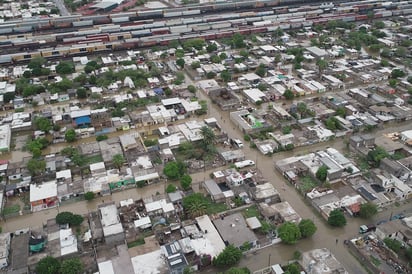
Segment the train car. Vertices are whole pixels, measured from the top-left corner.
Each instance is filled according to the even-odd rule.
[[[182,16],[182,12],[180,11],[173,11],[165,10],[163,13],[163,17],[166,18],[176,17],[180,17]]]
[[[210,30],[211,28],[211,24],[207,23],[203,23],[201,24],[194,24],[188,25],[188,28],[191,28],[194,32],[198,32]]]
[[[70,18],[55,18],[52,22],[53,27],[57,29],[64,28],[68,28],[72,27],[72,22],[74,21]]]
[[[102,16],[94,16],[92,20],[93,21],[93,25],[100,25],[112,23],[111,18],[110,19],[109,15],[106,15]]]
[[[78,27],[93,26],[93,20],[83,20],[81,21],[75,21],[72,23],[73,27]]]
[[[17,27],[14,27],[13,29],[13,33],[25,33],[32,32],[33,30],[33,26],[21,26]]]
[[[112,23],[115,23],[116,24],[129,22],[130,20],[128,16],[123,16],[125,17],[116,17],[112,18]]]
[[[216,39],[216,31],[204,31],[206,32],[202,32],[199,34],[199,38],[202,38],[206,40],[212,40]]]
[[[187,10],[182,12],[182,16],[188,16],[199,15],[201,13],[200,10],[201,9],[196,9],[194,10]]]
[[[147,19],[162,18],[163,16],[163,10],[159,9],[155,10],[145,10],[139,11],[136,13],[139,19]]]
[[[39,41],[27,40],[17,40],[13,41],[13,47],[19,50],[20,51],[32,50],[37,49],[40,47]]]
[[[132,37],[131,33],[129,32],[120,32],[118,33],[113,33],[109,35],[109,40],[110,42],[123,40],[126,39],[131,39]]]
[[[162,28],[153,28],[151,29],[152,35],[160,35],[169,34],[170,32],[170,31],[169,27],[164,27]]]
[[[86,38],[87,38],[86,41],[91,40],[96,40],[104,42],[108,42],[109,40],[109,34],[105,33],[101,33],[103,34],[99,34],[87,35]]]
[[[133,49],[139,46],[140,44],[140,38],[132,38],[130,39],[125,39],[124,42],[117,44],[114,45],[114,50],[126,50]]]
[[[137,38],[151,36],[152,34],[150,30],[139,30],[135,31],[132,31],[131,34],[132,38]]]
[[[232,28],[227,30],[221,30],[217,31],[216,35],[216,39],[218,39],[232,37],[234,33]]]

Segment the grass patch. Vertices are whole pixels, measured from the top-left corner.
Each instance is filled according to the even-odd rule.
[[[372,255],[370,255],[371,262],[377,267],[379,267],[381,264],[380,260]]]
[[[207,207],[206,212],[207,210],[207,214],[211,215],[212,214],[216,214],[225,211],[229,209],[225,203],[216,203],[209,199],[208,200]]]
[[[259,217],[260,215],[259,211],[255,205],[252,206],[243,210],[242,213],[245,218],[255,217]]]
[[[94,155],[96,156],[92,156],[85,158],[85,165],[88,165],[100,162],[103,162],[103,157],[100,155]]]
[[[16,204],[17,205],[8,206],[3,209],[2,213],[3,215],[7,215],[17,213],[20,211],[20,205]]]
[[[318,186],[318,182],[310,176],[306,176],[301,178],[302,184],[299,186],[300,190],[304,193],[306,193],[310,191],[317,186]]]
[[[140,238],[136,240],[127,244],[128,248],[130,248],[141,245],[145,244],[145,242],[144,238]]]

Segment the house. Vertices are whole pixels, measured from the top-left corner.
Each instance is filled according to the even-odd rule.
[[[198,227],[203,237],[201,237],[192,241],[192,245],[196,251],[197,255],[204,254],[208,254],[213,258],[219,255],[224,249],[226,245],[219,234],[219,232],[210,219],[208,215],[204,215],[196,218],[195,219]]]
[[[99,206],[99,210],[104,237],[106,244],[115,244],[123,242],[125,238],[123,227],[120,221],[117,208],[114,202],[110,203]]]
[[[34,212],[58,206],[57,190],[57,186],[56,181],[49,181],[51,182],[46,182],[42,184],[30,184],[30,197],[31,211]]]
[[[10,150],[11,136],[11,130],[10,125],[6,124],[7,125],[1,125],[0,128],[0,152],[7,152]]]
[[[212,221],[223,240],[227,244],[231,244],[238,248],[242,247],[246,243],[251,244],[254,248],[257,244],[257,238],[252,230],[248,227],[244,218],[241,213],[235,213]]]
[[[260,202],[264,202],[268,204],[277,203],[281,201],[279,193],[275,188],[270,182],[265,182],[267,183],[257,185],[249,190],[249,193],[253,200],[254,200],[259,203]]]
[[[331,252],[331,251],[326,248],[316,249],[308,251],[302,253],[302,257],[299,262],[302,267],[307,273],[316,274],[329,274],[333,273],[346,274],[350,274],[335,257]]]
[[[402,241],[403,243],[403,237],[404,239],[403,233],[407,234],[411,234],[412,233],[411,229],[406,226],[403,222],[403,220],[393,220],[388,222],[381,224],[376,227],[376,229],[375,233],[380,240],[384,240],[386,238],[396,239]],[[405,232],[405,231],[409,231],[410,232]]]
[[[4,269],[8,267],[9,263],[9,256],[11,240],[11,236],[10,233],[1,233],[0,236],[0,269]]]
[[[371,172],[371,176],[375,183],[381,186],[388,195],[394,195],[393,199],[400,200],[406,200],[412,198],[412,188],[401,180],[392,174],[390,174],[379,169],[376,169]]]
[[[73,110],[72,112],[71,110],[70,116],[72,119],[73,125],[76,127],[81,128],[85,128],[90,126],[91,122],[91,111],[89,110]]]
[[[169,271],[170,274],[183,274],[183,273],[185,269],[189,265],[187,260],[183,253],[182,249],[178,241],[174,241],[176,242],[169,243],[165,245],[161,246],[162,253],[163,253],[166,259],[168,265]]]
[[[120,138],[120,143],[123,148],[124,151],[127,151],[138,147],[138,145],[136,141],[135,136],[131,134],[126,134],[128,135],[122,135],[118,138]]]
[[[76,253],[78,252],[77,239],[76,235],[74,235],[72,229],[70,228],[66,228],[68,229],[60,229],[60,255],[63,256],[71,254]]]
[[[225,197],[222,191],[214,180],[207,180],[203,182],[203,186],[204,188],[210,196],[213,201],[217,203],[224,202],[225,198]]]
[[[275,215],[274,214],[274,219],[279,221],[282,222],[291,222],[297,224],[299,224],[302,219],[291,206],[287,201],[283,202],[282,202],[270,205],[270,207],[274,209]]]

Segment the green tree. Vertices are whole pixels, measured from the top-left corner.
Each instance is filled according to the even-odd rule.
[[[76,133],[74,129],[70,129],[66,131],[65,136],[65,140],[68,142],[72,142],[76,141],[77,137],[76,138]]]
[[[84,218],[80,215],[71,213],[72,212],[63,211],[65,212],[61,212],[56,215],[56,223],[61,224],[59,225],[68,224],[71,226],[77,226],[81,224],[83,222]]]
[[[267,71],[264,65],[262,64],[260,64],[256,70],[257,71],[255,71],[258,76],[263,77],[265,76]]]
[[[78,88],[76,92],[77,98],[79,99],[83,99],[87,98],[87,90],[84,88]]]
[[[336,115],[337,115],[344,118],[346,117],[346,111],[345,107],[338,107],[336,111]]]
[[[220,57],[217,55],[212,55],[210,58],[210,60],[211,62],[216,64],[221,62]]]
[[[60,270],[60,274],[80,274],[84,272],[84,268],[83,264],[80,260],[79,258],[70,258],[72,259],[67,259],[62,262]]]
[[[399,252],[402,246],[401,242],[395,239],[387,238],[386,237],[383,241],[388,248],[392,250],[396,253],[400,253]]]
[[[190,66],[191,66],[192,69],[195,69],[200,68],[201,65],[199,61],[195,61],[193,62],[192,62]]]
[[[71,62],[65,61],[61,61],[56,67],[56,72],[59,74],[64,75],[69,74],[75,72],[75,68],[73,63]]]
[[[200,216],[201,216],[207,213],[207,199],[200,193],[195,193],[184,197],[182,203],[184,209],[187,215],[193,218]]]
[[[289,222],[285,222],[278,228],[278,232],[279,236],[284,243],[289,244],[295,244],[301,237],[301,233],[298,226],[296,224]]]
[[[177,161],[170,161],[172,162],[168,162],[164,167],[163,171],[164,175],[166,175],[168,179],[175,180],[179,179],[186,171],[186,167],[183,162]]]
[[[328,224],[335,227],[341,227],[345,226],[347,222],[345,217],[341,210],[339,209],[335,209],[331,211],[328,218]]]
[[[117,154],[112,157],[112,161],[115,167],[120,170],[121,168],[125,162],[124,156],[121,154]]]
[[[28,65],[28,68],[32,69],[36,68],[40,68],[44,65],[46,64],[47,60],[43,57],[35,57],[31,59]]]
[[[321,168],[320,166],[316,172],[316,178],[320,180],[321,182],[325,182],[327,178],[328,173],[327,170],[328,172],[328,167],[326,165],[322,165]]]
[[[36,117],[34,121],[35,127],[39,130],[43,131],[47,133],[48,132],[52,129],[52,125],[51,121],[47,118],[38,116],[39,117]]]
[[[84,194],[84,198],[88,201],[90,201],[94,199],[95,197],[95,193],[90,191],[89,191]]]
[[[214,43],[210,43],[206,48],[207,52],[209,53],[213,52],[217,50],[217,45]]]
[[[36,273],[47,274],[59,274],[60,268],[60,263],[56,258],[49,256],[42,258],[37,264],[35,268]]]
[[[375,204],[371,203],[366,203],[361,205],[359,214],[360,216],[361,217],[365,219],[369,219],[376,215],[378,212],[377,206]]]
[[[166,188],[166,193],[172,193],[176,191],[177,189],[175,185],[171,184],[169,184]]]
[[[284,126],[282,129],[282,133],[286,135],[286,134],[290,134],[292,130],[290,126]]]
[[[379,167],[380,163],[381,160],[385,158],[389,157],[389,155],[384,148],[378,146],[373,150],[369,151],[367,155],[367,160],[372,163],[373,166],[375,167]]]
[[[244,36],[238,33],[237,33],[232,36],[232,46],[235,48],[244,48],[246,46],[245,41],[245,40]]]
[[[27,168],[32,176],[39,175],[41,174],[45,171],[46,167],[46,162],[43,160],[34,159],[30,159],[27,164]]]
[[[284,273],[289,274],[298,274],[300,273],[300,269],[298,265],[295,263],[291,263],[293,264],[289,264],[286,268],[288,270]]]
[[[232,245],[229,245],[225,247],[225,248],[218,256],[214,258],[213,262],[213,266],[214,265],[218,267],[229,267],[237,264],[240,260],[242,256],[242,252],[237,248]]]
[[[197,90],[195,86],[193,85],[189,85],[187,88],[189,92],[194,93],[196,93],[196,89]]]
[[[301,233],[302,238],[306,238],[310,237],[316,232],[317,228],[313,221],[309,219],[303,219],[299,224],[298,226]]]
[[[228,82],[230,81],[232,76],[231,77],[231,73],[227,70],[225,70],[220,73],[220,77],[224,82]]]
[[[285,98],[285,99],[289,100],[293,100],[294,98],[294,92],[293,94],[292,90],[288,89],[286,89],[283,95]]]
[[[176,65],[180,67],[181,68],[183,68],[185,64],[185,63],[184,59],[180,58],[176,60]]]
[[[190,189],[191,187],[192,179],[190,175],[186,174],[184,174],[180,179],[180,183],[183,190],[185,190],[185,191]]]
[[[200,130],[200,133],[202,137],[202,141],[201,141],[204,148],[205,149],[207,149],[214,144],[216,140],[216,136],[214,132],[211,128],[207,126],[203,126]]]
[[[320,77],[322,73],[328,66],[328,62],[326,60],[322,59],[318,59],[316,63],[317,67],[318,65],[318,71]]]

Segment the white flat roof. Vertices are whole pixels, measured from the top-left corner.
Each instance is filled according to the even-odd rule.
[[[104,162],[100,162],[96,163],[90,164],[90,171],[93,172],[94,170],[105,169],[105,165]]]
[[[204,239],[206,239],[205,244],[208,240],[211,244],[212,242],[212,247],[208,251],[207,255],[208,254],[214,257],[221,253],[225,247],[225,244],[219,234],[215,227],[208,216],[204,215],[196,218],[196,222],[198,223],[199,227],[204,234]],[[196,246],[195,244],[194,249],[197,250]]]
[[[115,224],[120,223],[118,218],[118,214],[117,210],[116,205],[112,204],[113,205],[108,205],[100,208],[101,215],[102,217],[101,222],[103,226],[109,226]]]
[[[157,274],[164,273],[163,271],[167,270],[166,260],[164,260],[162,256],[162,252],[159,248],[158,250],[131,258],[135,274]]]
[[[180,99],[176,97],[177,98],[173,98],[163,99],[161,101],[164,106],[172,105],[176,104],[180,104],[181,102],[181,100]]]
[[[115,274],[113,267],[112,261],[110,260],[106,261],[105,261],[98,264],[99,274]]]
[[[70,169],[66,169],[66,170],[57,171],[56,174],[56,179],[62,178],[66,179],[70,179],[72,177],[71,175],[71,171]]]
[[[37,185],[35,184],[31,184],[30,187],[30,202],[32,202],[49,198],[53,197],[57,197],[57,185],[55,181],[50,181],[52,182],[46,182],[42,184]]]
[[[69,229],[60,229],[60,238],[61,256],[63,256],[69,254],[78,252],[77,244],[77,240],[76,236],[74,236],[72,231],[71,228],[67,228]]]
[[[148,217],[144,217],[138,220],[136,220],[135,219],[134,224],[136,228],[149,225],[150,224],[151,226],[151,222],[150,217],[146,216]]]

